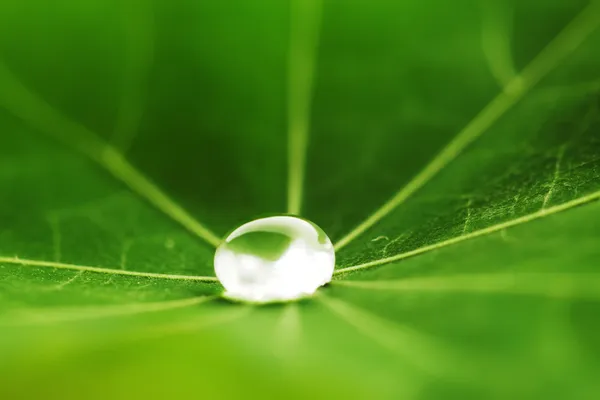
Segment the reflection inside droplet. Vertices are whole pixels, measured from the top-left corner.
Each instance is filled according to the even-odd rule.
[[[277,216],[254,220],[234,230],[217,249],[214,262],[216,275],[226,290],[226,296],[235,299],[254,302],[267,302],[293,300],[313,294],[318,288],[331,280],[335,264],[335,256],[332,243],[325,233],[316,225],[306,220],[290,216]]]

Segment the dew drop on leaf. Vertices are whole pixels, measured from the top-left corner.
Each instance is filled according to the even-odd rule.
[[[217,249],[214,262],[216,275],[226,290],[226,296],[238,300],[256,302],[288,301],[311,295],[321,286],[331,281],[335,263],[335,255],[332,243],[322,229],[307,220],[290,216],[276,216],[254,220],[234,230]]]

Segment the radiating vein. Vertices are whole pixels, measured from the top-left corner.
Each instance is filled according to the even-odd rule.
[[[600,199],[600,190],[577,199],[572,200],[559,205],[540,209],[539,211],[511,220],[463,235],[430,245],[421,247],[401,254],[376,260],[366,263],[354,266],[339,269],[334,272],[334,276],[346,273],[370,268],[400,260],[462,242],[471,239],[490,234],[544,217],[590,202]]]
[[[502,88],[508,87],[511,81],[516,75],[511,50],[510,42],[512,25],[512,12],[505,0],[489,0],[483,3],[482,24],[482,42],[483,50],[492,74]]]
[[[573,299],[578,298],[600,300],[600,273],[523,273],[508,273],[470,274],[441,277],[413,277],[395,280],[371,281],[361,281],[347,280],[333,282],[337,285],[370,290],[395,291],[413,291],[439,293],[450,292],[486,294],[507,294],[528,295],[544,297]]]
[[[477,115],[470,122],[431,162],[387,202],[353,230],[336,243],[335,248],[339,250],[347,245],[390,213],[428,182],[468,146],[485,132],[563,59],[580,45],[600,24],[600,1],[593,1],[560,32],[519,74],[515,76],[491,102]]]
[[[114,269],[99,267],[86,266],[57,262],[38,260],[33,260],[23,259],[16,257],[0,257],[0,264],[8,264],[35,267],[45,267],[59,269],[63,269],[105,274],[114,275],[118,275],[133,276],[149,278],[175,280],[185,280],[205,282],[216,282],[219,280],[215,277],[199,276],[191,276],[172,274],[151,273],[147,272],[130,271],[119,269]]]
[[[320,292],[317,299],[346,322],[354,327],[361,333],[387,349],[401,356],[406,362],[431,375],[445,377],[461,375],[470,377],[469,368],[464,361],[465,357],[455,354],[450,347],[445,345],[431,337],[410,328],[381,318],[363,309],[356,307],[345,301],[327,296]]]
[[[302,205],[304,180],[310,120],[310,113],[314,82],[314,74],[319,36],[321,12],[321,0],[291,0],[291,6],[289,55],[288,63],[288,214],[300,214]]]
[[[124,43],[126,60],[123,70],[123,91],[116,126],[110,142],[123,153],[127,152],[138,133],[140,123],[143,113],[143,102],[145,89],[152,61],[153,45],[153,19],[150,0],[124,0],[122,4],[125,17],[122,24],[125,29]]]
[[[125,159],[120,152],[84,126],[64,116],[41,98],[24,86],[5,65],[0,62],[0,105],[28,123],[36,129],[53,137],[82,153],[101,165],[116,178],[122,182],[161,211],[210,244],[217,246],[221,242],[220,238],[199,222],[147,178]]]
[[[123,304],[102,306],[71,307],[48,309],[42,309],[22,310],[15,312],[16,317],[5,323],[0,323],[0,325],[19,326],[66,322],[71,322],[132,315],[158,312],[194,306],[206,302],[215,298],[215,296],[200,296],[197,297],[173,300],[153,302]]]
[[[278,321],[273,339],[274,349],[277,355],[284,358],[295,353],[301,337],[302,329],[301,319],[299,307],[296,303],[289,303],[284,305],[284,307]]]

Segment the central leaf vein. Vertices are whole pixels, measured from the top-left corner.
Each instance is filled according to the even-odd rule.
[[[302,205],[303,189],[310,119],[310,111],[314,82],[314,73],[319,36],[321,5],[321,0],[293,0],[291,11],[291,27],[288,66],[288,173],[288,213],[298,215],[301,211]]]

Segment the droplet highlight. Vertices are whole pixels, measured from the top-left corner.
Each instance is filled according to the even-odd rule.
[[[252,302],[271,302],[295,300],[311,295],[320,287],[331,281],[335,265],[335,254],[332,243],[323,230],[313,223],[304,219],[290,216],[277,216],[254,220],[239,227],[228,236],[217,249],[214,261],[216,275],[226,290],[225,296],[233,299]]]

